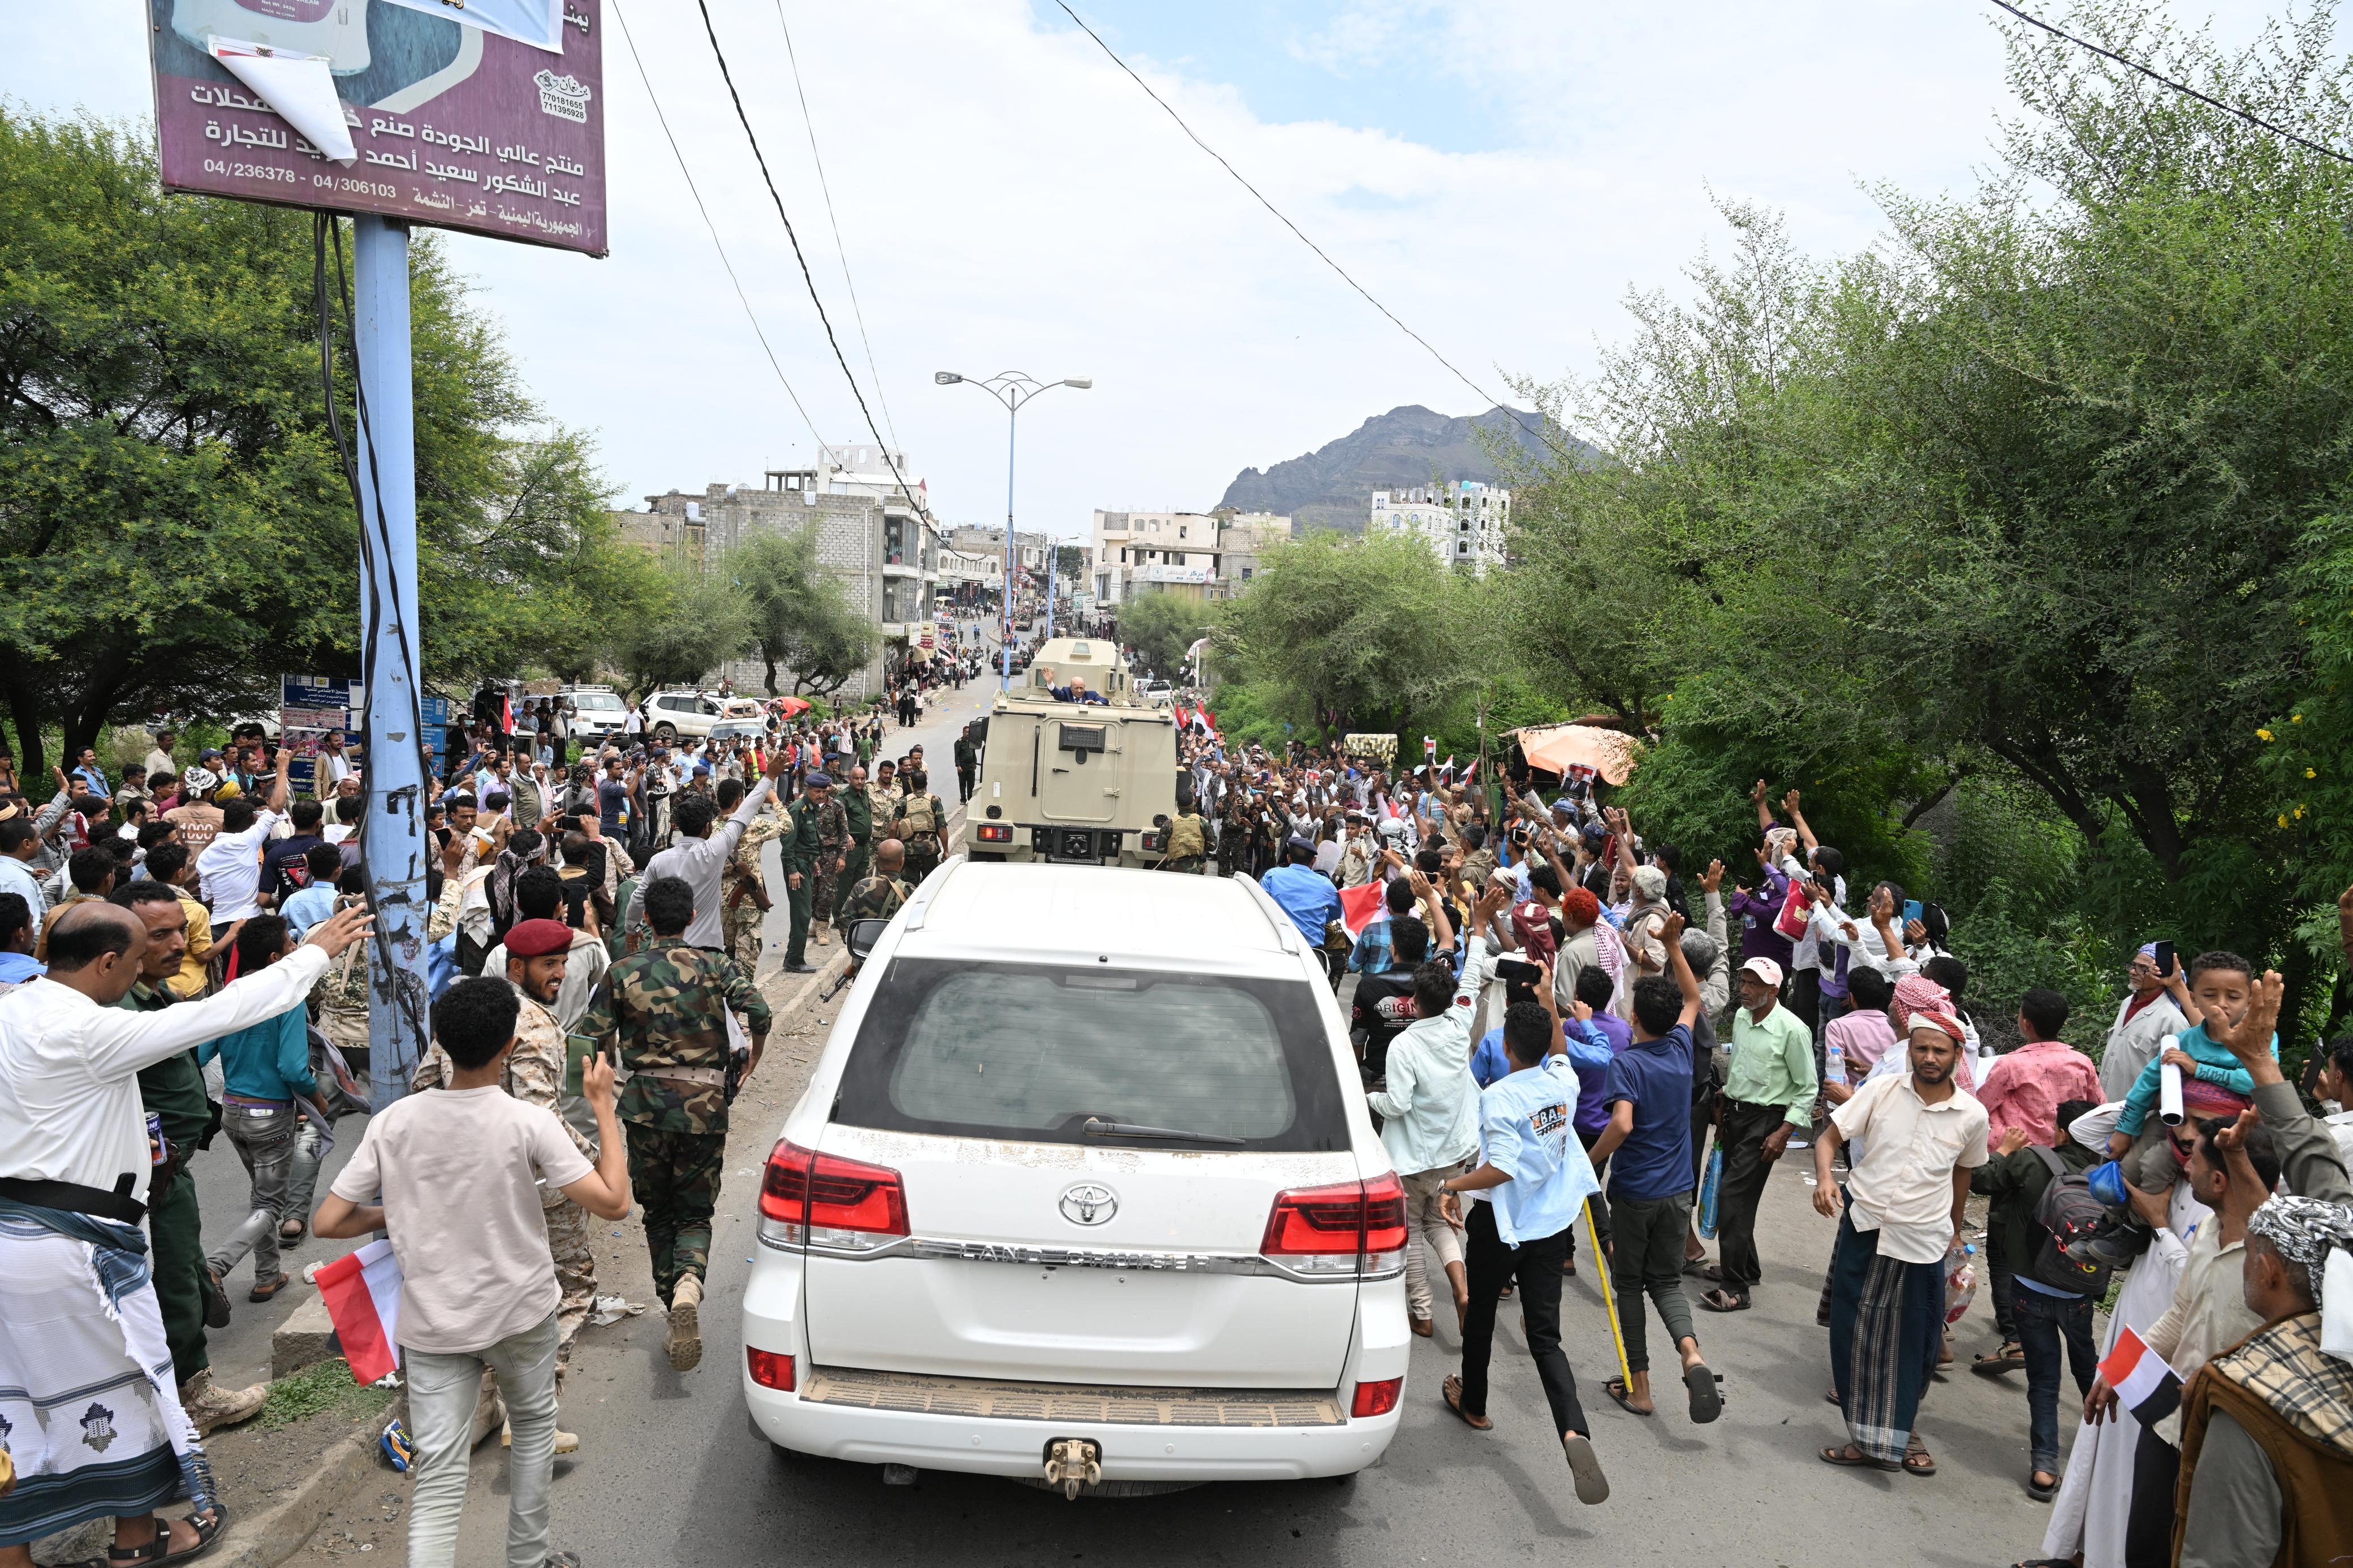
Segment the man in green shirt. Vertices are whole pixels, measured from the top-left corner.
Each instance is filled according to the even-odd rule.
[[[816,972],[806,961],[806,948],[814,909],[814,881],[824,846],[819,818],[830,802],[831,782],[828,774],[811,773],[803,784],[805,792],[788,807],[786,827],[779,838],[781,866],[786,876],[790,922],[788,941],[783,966],[786,973],[808,973]]]
[[[212,1384],[206,1329],[227,1325],[228,1303],[207,1269],[195,1184],[187,1164],[213,1131],[213,1110],[194,1049],[147,1067],[137,1074],[143,1111],[159,1121],[164,1159],[151,1179],[148,1218],[156,1297],[183,1404],[199,1436],[253,1416],[267,1398],[266,1384],[228,1391]],[[130,884],[111,897],[141,921],[147,933],[140,977],[117,1005],[134,1012],[158,1011],[179,999],[163,984],[179,970],[185,945],[185,920],[177,896],[168,885],[150,879]]]
[[[848,775],[848,787],[839,794],[849,829],[849,840],[843,855],[841,869],[837,879],[833,906],[838,911],[845,908],[847,898],[870,873],[874,825],[871,797],[868,789],[868,776],[864,766],[853,764]]]
[[[1754,1237],[1756,1216],[1767,1180],[1796,1131],[1810,1125],[1818,1087],[1810,1028],[1778,1000],[1783,973],[1772,959],[1751,958],[1738,974],[1739,1007],[1735,1015],[1729,1070],[1717,1119],[1717,1142],[1724,1156],[1718,1192],[1719,1262],[1701,1271],[1718,1285],[1701,1298],[1701,1306],[1719,1313],[1746,1310],[1762,1272]]]

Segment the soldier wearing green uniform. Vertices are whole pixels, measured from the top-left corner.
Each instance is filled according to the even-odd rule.
[[[631,1188],[640,1204],[657,1292],[669,1310],[668,1354],[674,1371],[691,1370],[701,1359],[699,1317],[714,1208],[720,1192],[727,1127],[730,1009],[742,1015],[750,1036],[749,1058],[739,1066],[745,1076],[756,1066],[771,1023],[770,1010],[740,966],[722,953],[687,945],[684,933],[695,916],[693,889],[681,878],[661,878],[649,884],[642,897],[653,939],[644,950],[615,963],[575,1033],[593,1049],[617,1049],[621,1089],[617,1114],[626,1132]]]
[[[207,1272],[196,1186],[187,1165],[213,1131],[213,1108],[193,1048],[142,1069],[137,1075],[143,1111],[159,1120],[166,1159],[151,1175],[148,1218],[157,1302],[184,1405],[200,1436],[248,1418],[259,1410],[267,1396],[266,1384],[229,1391],[212,1384],[206,1329],[228,1324],[228,1301]],[[133,1012],[155,1012],[179,1000],[163,983],[180,968],[185,944],[185,916],[169,886],[151,880],[130,885],[116,898],[148,931],[139,980],[116,1005]]]
[[[813,773],[808,781],[813,795],[810,814],[817,822],[819,844],[810,884],[814,939],[821,945],[827,943],[839,878],[845,863],[849,841],[849,826],[845,805],[830,787],[830,775]],[[827,779],[827,786],[819,790],[816,780]]]
[[[804,783],[804,794],[793,802],[787,812],[787,826],[779,838],[781,862],[786,883],[790,926],[783,968],[786,973],[807,973],[815,972],[805,957],[814,905],[814,883],[822,853],[821,808],[830,801],[831,784],[830,775],[813,772]]]
[[[942,857],[942,837],[946,828],[947,814],[940,797],[928,792],[927,776],[920,767],[912,765],[902,774],[907,789],[897,804],[896,833],[906,846],[908,879],[918,887],[938,865]]]
[[[834,905],[838,911],[846,908],[849,894],[866,878],[871,868],[875,821],[872,800],[864,765],[852,765],[840,800],[849,832],[842,867],[836,879]],[[837,926],[851,917],[837,913]]]
[[[1201,874],[1208,854],[1206,822],[1189,799],[1180,799],[1177,813],[1166,825],[1166,856],[1160,868],[1182,873]]]
[[[891,919],[904,904],[913,891],[901,878],[905,858],[904,847],[896,838],[885,838],[874,850],[875,873],[860,880],[843,899],[841,918],[844,922],[862,919]]]

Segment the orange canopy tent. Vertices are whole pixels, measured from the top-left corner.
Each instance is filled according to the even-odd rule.
[[[1583,769],[1613,786],[1626,784],[1635,765],[1634,739],[1621,731],[1581,723],[1526,727],[1514,732],[1530,766],[1566,776],[1573,769]]]

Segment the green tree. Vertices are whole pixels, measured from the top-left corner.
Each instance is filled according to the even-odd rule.
[[[1220,642],[1244,679],[1260,688],[1268,715],[1316,733],[1403,732],[1415,716],[1439,712],[1477,679],[1471,658],[1474,637],[1488,622],[1469,605],[1481,582],[1453,573],[1420,539],[1395,532],[1352,536],[1324,530],[1272,548],[1243,595],[1228,605],[1220,623]]]
[[[90,742],[108,721],[163,709],[217,717],[272,705],[282,670],[356,667],[360,635],[356,517],[324,417],[309,215],[269,206],[163,195],[147,132],[84,119],[51,121],[0,108],[0,692],[25,764],[39,768],[43,728],[58,727],[69,750]],[[565,431],[531,431],[540,417],[489,321],[472,309],[434,237],[421,234],[412,250],[422,649],[427,677],[454,683],[576,647],[603,616],[590,592],[628,575],[603,519],[603,489],[585,438]],[[352,429],[348,346],[334,324],[345,430]]]
[[[697,686],[724,661],[749,650],[756,635],[751,595],[727,577],[705,571],[699,558],[681,550],[663,558],[656,592],[642,614],[615,628],[608,654],[625,679],[625,694],[634,702],[665,688]]]
[[[777,695],[779,668],[792,672],[795,691],[827,696],[838,690],[871,660],[880,634],[851,604],[845,584],[818,558],[818,532],[815,523],[790,532],[764,531],[754,533],[727,553],[722,568],[749,601],[752,645],[765,666],[765,687],[771,697]]]
[[[1209,633],[1214,623],[1211,605],[1168,589],[1151,589],[1137,593],[1119,608],[1118,627],[1121,640],[1135,650],[1143,664],[1161,678],[1174,679],[1187,668],[1187,655],[1193,643]]]

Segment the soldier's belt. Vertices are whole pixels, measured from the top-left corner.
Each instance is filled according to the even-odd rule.
[[[617,1069],[615,1076],[617,1086],[637,1076],[642,1076],[690,1083],[701,1086],[724,1089],[727,1077],[723,1068],[713,1068],[658,1067],[639,1069]]]

